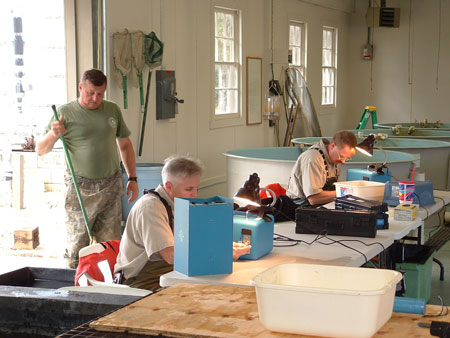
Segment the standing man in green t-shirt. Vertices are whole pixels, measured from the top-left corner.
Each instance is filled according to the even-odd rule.
[[[133,146],[129,138],[130,132],[126,125],[119,107],[115,103],[103,99],[107,84],[107,79],[101,70],[92,69],[85,72],[79,84],[79,98],[61,106],[57,109],[59,120],[52,118],[45,131],[45,135],[37,142],[36,151],[38,155],[43,155],[51,151],[57,140],[64,135],[65,139],[85,208],[92,234],[96,242],[119,239],[121,235],[122,205],[121,196],[124,191],[121,174],[119,153],[128,176],[127,194],[130,203],[138,198],[139,191],[136,175],[136,162]],[[78,251],[89,244],[89,237],[72,177],[69,172],[66,172],[65,179],[66,188],[65,201],[67,236],[68,241],[65,256],[68,266],[75,269],[78,264]]]

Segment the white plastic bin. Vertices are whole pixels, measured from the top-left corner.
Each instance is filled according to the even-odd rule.
[[[396,284],[401,280],[402,274],[393,270],[332,266],[294,263],[277,265],[255,276],[249,283],[255,286],[260,320],[265,327],[270,330],[289,333],[333,337],[371,337],[389,320],[392,315]]]
[[[385,185],[385,183],[376,182],[372,181],[358,180],[353,181],[346,181],[338,182],[334,183],[336,187],[336,196],[341,197],[347,195],[352,195],[370,200],[381,202],[383,201]]]

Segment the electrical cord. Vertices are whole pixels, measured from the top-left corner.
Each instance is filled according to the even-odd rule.
[[[274,247],[290,247],[295,246],[300,243],[304,243],[305,244],[310,245],[316,242],[323,245],[339,244],[347,248],[355,251],[363,256],[367,265],[369,261],[366,255],[360,251],[354,248],[343,243],[344,242],[358,242],[363,244],[367,247],[379,244],[382,248],[383,252],[386,248],[380,242],[376,242],[368,244],[360,240],[353,239],[343,240],[335,240],[329,237],[328,237],[326,233],[319,233],[313,241],[309,242],[303,240],[299,240],[291,238],[287,236],[275,233],[274,234],[274,241],[283,242],[289,242],[289,244],[275,244],[274,242]],[[277,210],[279,214],[286,218],[286,219],[295,223],[297,221],[286,214],[280,210]],[[331,241],[330,243],[325,243],[320,241],[323,237]]]
[[[419,208],[421,208],[425,210],[426,211],[426,215],[425,219],[427,219],[429,216],[428,209],[424,207],[421,207],[420,204],[421,206],[421,201],[419,195],[414,192],[413,193],[413,194],[419,201]]]
[[[392,175],[392,172],[391,174],[391,178],[392,178],[398,182],[401,181],[399,179]]]
[[[441,218],[440,213],[445,209],[446,205],[445,206],[445,201],[443,198],[436,196],[435,198],[442,200],[443,206],[439,209],[437,213],[439,221],[439,224],[433,227],[432,228],[428,234],[428,239],[430,239],[430,238],[434,232],[436,232],[443,224],[444,223]],[[428,210],[425,208],[424,208],[427,212],[427,219],[428,217]]]
[[[317,234],[316,238],[310,242],[294,239],[280,234],[274,233],[274,237],[274,241],[287,242],[291,242],[291,244],[286,244],[280,245],[274,244],[274,247],[289,247],[294,246],[300,243],[304,243],[305,244],[310,245],[316,242],[320,244],[325,245],[339,244],[360,254],[364,257],[366,263],[370,262],[369,261],[366,255],[360,251],[344,243],[345,242],[358,242],[365,245],[365,246],[380,245],[384,252],[385,248],[380,242],[376,242],[368,244],[360,240],[351,239],[347,240],[335,240],[329,237],[325,234]],[[331,242],[325,243],[320,240],[325,238]]]
[[[435,314],[423,315],[423,317],[436,317],[445,316],[449,313],[448,308],[445,304],[443,298],[439,295],[437,296],[440,301],[441,305],[441,310],[439,314]]]

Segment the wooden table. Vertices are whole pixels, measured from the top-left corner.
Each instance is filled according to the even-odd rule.
[[[100,331],[119,332],[154,335],[159,333],[164,337],[195,337],[264,338],[313,337],[292,334],[273,332],[266,330],[259,320],[256,296],[253,288],[215,285],[188,284],[178,284],[135,302],[90,323],[90,327]],[[392,338],[405,337],[430,337],[429,329],[418,327],[417,322],[424,322],[431,323],[431,320],[450,321],[450,315],[439,317],[425,317],[415,314],[393,313],[392,317],[378,332],[374,337]],[[427,314],[436,314],[440,312],[440,307],[432,305],[427,305]]]

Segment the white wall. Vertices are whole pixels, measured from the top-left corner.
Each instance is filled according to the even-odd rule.
[[[113,33],[121,31],[126,28],[131,32],[139,29],[147,33],[153,30],[164,43],[163,69],[176,71],[178,97],[184,99],[186,103],[178,105],[179,113],[174,119],[157,121],[155,113],[155,74],[153,76],[142,157],[137,157],[137,162],[161,162],[169,155],[177,153],[189,154],[201,159],[206,166],[201,185],[201,196],[210,196],[214,194],[226,195],[226,158],[222,153],[230,149],[248,147],[260,147],[270,145],[268,123],[252,126],[245,126],[245,100],[242,101],[243,115],[236,126],[213,129],[210,125],[214,94],[213,59],[212,11],[215,4],[230,8],[240,9],[242,17],[242,56],[243,63],[242,74],[245,74],[245,56],[264,56],[264,18],[266,7],[260,5],[265,2],[254,0],[239,1],[179,0],[133,0],[129,1],[115,0],[106,0],[109,49],[109,66],[107,71],[109,75],[114,73],[111,44]],[[123,109],[124,118],[132,132],[131,138],[136,151],[138,150],[142,115],[139,111],[139,89],[128,86],[128,109]],[[115,78],[110,75],[108,98],[122,104],[122,92]],[[244,92],[242,97],[245,98],[245,77],[243,77]],[[144,75],[145,80],[148,74],[146,68]],[[269,81],[264,78],[263,83]]]
[[[275,77],[279,77],[282,66],[286,66],[289,38],[289,21],[297,21],[306,23],[307,34],[306,38],[307,42],[306,79],[320,123],[323,136],[332,136],[337,130],[354,127],[348,117],[348,108],[349,104],[348,85],[350,73],[349,53],[351,13],[354,9],[353,1],[342,1],[322,0],[310,1],[288,0],[274,0],[274,33],[274,49]],[[338,49],[337,92],[336,107],[330,108],[321,107],[321,96],[322,34],[323,25],[337,28],[338,34]],[[309,136],[302,132],[302,119],[298,118],[295,136]],[[282,122],[282,129],[285,130],[285,124]]]
[[[413,121],[417,119],[441,120],[448,123],[448,109],[446,100],[450,87],[450,45],[449,22],[442,16],[439,64],[437,71],[439,22],[438,5],[442,4],[442,13],[450,13],[450,2],[436,0],[388,1],[388,7],[401,7],[400,28],[375,28],[374,33],[374,57],[372,62],[362,59],[362,49],[367,39],[366,13],[368,0],[273,0],[274,64],[275,79],[279,79],[281,67],[286,65],[288,46],[288,31],[289,19],[307,23],[307,81],[319,119],[323,135],[330,136],[340,129],[355,128],[366,105],[376,105],[379,122]],[[179,106],[179,114],[172,120],[155,121],[155,75],[153,79],[147,121],[143,157],[137,157],[137,162],[160,162],[170,154],[188,153],[201,159],[206,168],[201,185],[201,196],[226,195],[226,158],[222,153],[230,149],[275,146],[274,131],[265,120],[261,125],[245,126],[245,99],[242,103],[242,118],[236,127],[211,128],[211,113],[213,109],[213,61],[212,10],[215,5],[242,10],[242,74],[245,74],[245,56],[258,56],[263,58],[263,92],[271,78],[271,0],[106,0],[109,44],[113,33],[127,28],[131,31],[140,29],[147,33],[153,30],[164,43],[163,69],[176,70],[178,97],[186,101]],[[322,28],[323,24],[338,27],[338,65],[337,106],[332,109],[320,107]],[[129,108],[123,110],[126,122],[132,131],[132,140],[137,152],[142,115],[139,111],[139,94],[137,88],[129,88]],[[109,98],[117,102],[122,103],[122,93],[117,83],[110,75]],[[282,142],[285,125],[282,121],[280,131]],[[110,63],[107,73],[111,75],[113,68]],[[245,98],[245,75],[242,79],[244,85],[243,98]],[[299,128],[294,136],[301,137]],[[111,49],[109,45],[109,60],[111,63]],[[410,25],[410,4],[412,4]],[[439,81],[436,88],[437,74]]]
[[[350,105],[350,110],[354,120],[359,120],[365,105],[373,105],[377,107],[378,122],[412,122],[426,119],[433,121],[449,122],[448,95],[450,91],[450,24],[447,17],[450,12],[450,1],[430,0],[426,1],[414,0],[409,1],[391,0],[386,3],[388,7],[397,7],[401,9],[400,28],[389,28],[379,27],[374,29],[374,57],[372,62],[362,60],[362,50],[367,38],[367,28],[365,24],[365,15],[369,1],[360,1],[356,0],[356,13],[352,17],[350,62],[352,66],[349,92],[351,96]],[[442,6],[439,14],[439,4]],[[441,27],[438,26],[441,19]],[[439,40],[439,28],[441,32]]]

